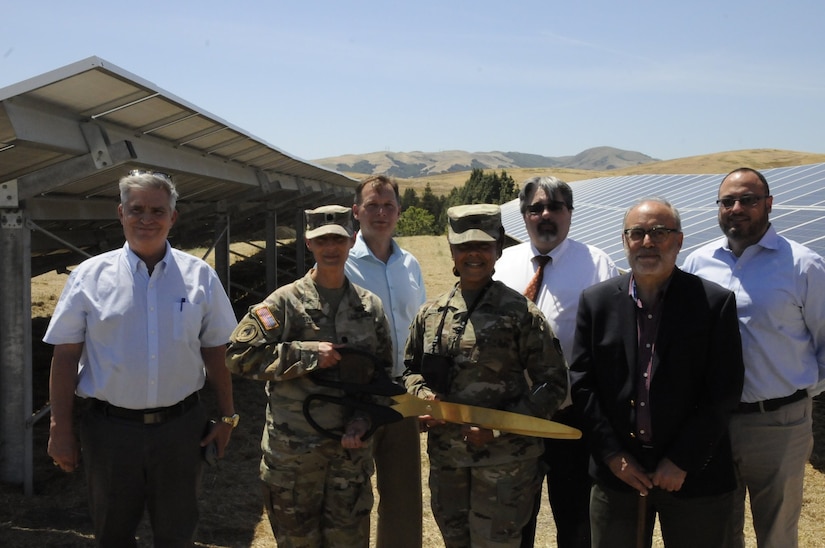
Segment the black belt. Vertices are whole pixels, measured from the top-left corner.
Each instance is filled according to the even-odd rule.
[[[804,399],[808,397],[808,393],[806,389],[801,389],[788,396],[780,398],[765,400],[757,402],[739,402],[737,410],[740,413],[761,413],[774,411],[779,409],[785,405],[793,403]]]
[[[199,392],[194,392],[178,403],[173,406],[140,410],[130,409],[115,406],[105,401],[91,398],[91,408],[96,411],[101,413],[105,416],[146,424],[160,424],[179,417],[194,407],[199,401]]]

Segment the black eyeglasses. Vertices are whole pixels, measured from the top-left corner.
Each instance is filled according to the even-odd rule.
[[[554,201],[556,200],[545,203],[536,203],[531,205],[526,208],[527,213],[532,216],[540,216],[545,210],[549,210],[551,212],[557,212],[568,206],[565,201]]]
[[[681,230],[673,228],[669,228],[662,226],[657,226],[649,229],[633,228],[624,229],[623,232],[628,239],[633,242],[639,242],[644,240],[645,236],[648,236],[653,243],[663,243],[671,233],[677,233]]]
[[[139,169],[133,169],[128,172],[128,176],[133,176],[148,175],[162,178],[170,182],[172,181],[172,177],[168,174],[163,172],[149,170]]]
[[[738,198],[731,197],[727,197],[716,200],[717,207],[718,206],[725,209],[730,209],[734,206],[736,202],[739,202],[743,208],[753,207],[761,200],[770,196],[745,195]]]

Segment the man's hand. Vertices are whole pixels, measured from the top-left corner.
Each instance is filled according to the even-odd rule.
[[[663,458],[658,464],[656,470],[651,477],[654,485],[664,490],[671,492],[680,490],[684,482],[686,476],[686,472],[677,466],[667,458]]]
[[[225,449],[229,443],[233,428],[231,424],[221,421],[217,421],[200,443],[200,447],[206,447],[214,440],[216,444],[218,458],[224,458]]]
[[[51,406],[50,433],[47,449],[48,454],[52,457],[54,464],[67,472],[72,472],[76,470],[79,464],[80,450],[79,442],[74,432],[73,422],[74,394],[77,383],[78,369],[78,363],[84,347],[83,343],[57,344],[54,349],[49,384],[50,402]]]
[[[629,453],[621,452],[609,458],[606,463],[614,475],[638,491],[642,496],[646,496],[654,484],[653,483],[646,472]]]
[[[80,454],[78,441],[71,426],[62,427],[52,421],[47,448],[48,454],[52,457],[54,464],[66,472],[73,472],[78,468]]]

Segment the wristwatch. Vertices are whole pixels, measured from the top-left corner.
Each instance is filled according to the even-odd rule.
[[[231,425],[233,429],[237,427],[239,422],[239,415],[236,413],[230,416],[222,416],[220,420],[224,423],[230,424]]]

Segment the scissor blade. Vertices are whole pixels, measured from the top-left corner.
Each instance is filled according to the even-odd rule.
[[[537,437],[561,439],[578,439],[582,436],[579,430],[560,423],[523,414],[449,402],[425,400],[409,394],[403,394],[398,396],[392,396],[396,403],[391,407],[406,417],[428,415],[451,423],[466,424],[518,434]]]

